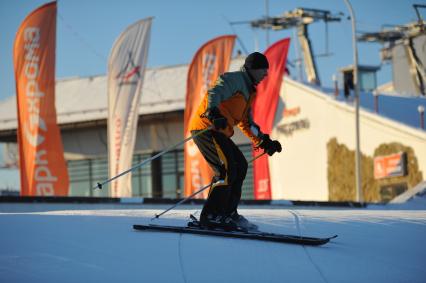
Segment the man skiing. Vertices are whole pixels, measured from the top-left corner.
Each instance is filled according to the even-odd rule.
[[[256,86],[267,76],[269,65],[267,58],[259,52],[254,52],[247,57],[243,66],[240,71],[224,73],[219,77],[214,86],[208,90],[189,126],[190,130],[193,135],[200,131],[213,126],[213,128],[195,137],[194,141],[203,156],[215,172],[214,182],[210,189],[208,197],[203,207],[200,217],[200,225],[207,227],[219,227],[227,229],[237,229],[256,230],[257,226],[238,213],[237,208],[241,197],[242,185],[246,175],[248,164],[243,154],[231,139],[234,133],[233,127],[238,126],[241,130],[253,143],[256,147],[262,149],[271,156],[276,152],[281,152],[281,145],[277,140],[272,141],[267,134],[263,134],[252,119],[251,108],[256,92]]]

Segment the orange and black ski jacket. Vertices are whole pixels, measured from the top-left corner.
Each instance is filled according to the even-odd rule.
[[[222,115],[227,119],[227,127],[223,130],[219,130],[228,137],[233,136],[234,132],[233,127],[238,126],[245,135],[256,145],[260,144],[263,133],[260,130],[259,126],[254,123],[251,112],[251,107],[256,94],[256,90],[247,72],[242,69],[242,71],[223,73],[217,80],[214,86],[207,91],[196,113],[191,119],[189,127],[190,131],[199,130],[203,130],[213,124],[204,116],[207,110],[217,107]]]

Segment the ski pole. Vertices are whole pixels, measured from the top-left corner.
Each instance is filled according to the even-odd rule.
[[[102,189],[102,186],[109,183],[114,180],[138,168],[148,163],[161,156],[170,151],[183,144],[197,136],[213,128],[211,127],[207,127],[209,128],[204,129],[176,144],[172,146],[145,160],[140,163],[121,173],[115,176],[100,183],[98,182],[96,186],[92,188],[94,189],[98,189],[96,188]]]
[[[199,190],[187,197],[183,199],[166,210],[159,214],[156,214],[155,217],[152,218],[151,221],[155,219],[157,219],[164,214],[181,204],[188,200],[194,196],[200,193],[214,184],[214,182],[212,182],[207,185],[203,187]],[[216,182],[219,183],[224,183],[224,180],[220,180]]]
[[[207,185],[203,187],[189,196],[183,199],[177,203],[173,205],[169,208],[165,210],[159,214],[156,214],[155,217],[151,218],[151,221],[155,219],[157,219],[166,213],[171,210],[190,199],[194,196],[200,193],[208,188],[214,184],[215,182],[212,182]],[[253,162],[257,159],[264,155],[267,152],[263,152],[252,159],[247,163],[251,163]],[[224,183],[224,180],[220,180],[216,182],[217,183]]]

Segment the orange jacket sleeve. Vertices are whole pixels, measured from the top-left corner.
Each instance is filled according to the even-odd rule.
[[[263,134],[260,130],[260,127],[256,124],[254,122],[252,118],[251,111],[248,111],[248,113],[240,123],[238,123],[238,126],[241,130],[252,142],[255,146],[257,146],[261,143]]]

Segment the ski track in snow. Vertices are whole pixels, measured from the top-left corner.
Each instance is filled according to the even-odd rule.
[[[309,252],[306,246],[302,246],[309,260],[318,272],[320,274],[321,278],[324,282],[328,283],[328,282],[325,277],[319,266],[316,264],[309,253]],[[302,234],[300,226],[300,222],[301,216],[299,216],[297,212],[292,210],[289,210],[290,213],[294,216],[296,228],[297,228],[297,234],[300,236],[302,236]]]
[[[179,234],[178,247],[179,264],[180,266],[182,276],[184,283],[186,283],[187,282],[185,272],[184,263],[181,250],[182,248],[182,234]]]
[[[313,247],[235,239],[227,239],[205,236],[133,231],[131,224],[148,224],[185,225],[189,215],[201,207],[185,205],[155,220],[151,220],[154,215],[164,211],[168,206],[142,205],[23,204],[9,204],[1,203],[0,208],[0,277],[0,282],[208,282],[390,282],[425,282],[426,246],[422,244],[426,236],[426,208],[413,210],[396,206],[358,209],[281,206],[242,206],[239,211],[258,225],[260,230],[270,232],[314,236],[331,236],[338,233],[338,237],[322,247]]]

